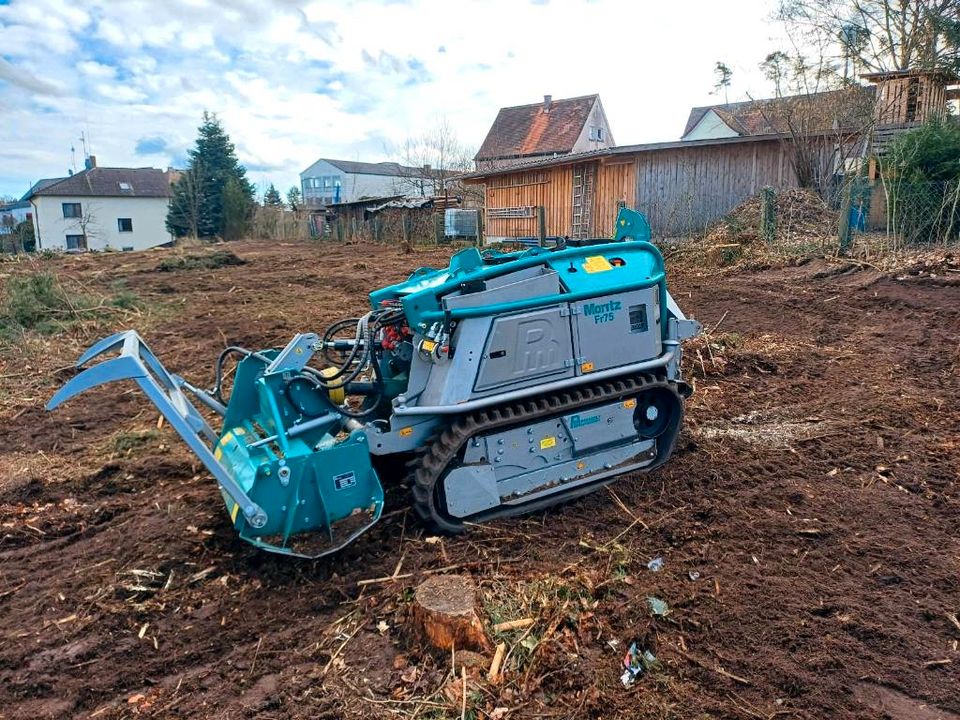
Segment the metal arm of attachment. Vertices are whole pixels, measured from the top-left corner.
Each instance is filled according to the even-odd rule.
[[[67,382],[47,403],[46,409],[51,410],[77,395],[99,385],[121,380],[134,380],[191,449],[201,460],[223,489],[238,505],[250,525],[256,528],[265,527],[268,518],[263,509],[251,499],[216,458],[211,448],[218,442],[218,436],[181,390],[186,384],[182,379],[169,373],[135,331],[129,330],[116,333],[97,342],[81,355],[76,364],[78,368],[106,353],[119,350],[118,356],[103,361],[84,370]]]

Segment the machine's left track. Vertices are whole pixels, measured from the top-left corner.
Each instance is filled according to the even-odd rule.
[[[441,533],[455,534],[463,532],[465,522],[483,522],[494,518],[524,514],[556,505],[586,494],[612,481],[623,472],[628,472],[631,468],[605,473],[592,482],[582,483],[516,504],[504,505],[464,518],[453,517],[445,510],[441,489],[443,478],[450,469],[458,465],[467,442],[473,437],[506,428],[515,427],[621,399],[636,397],[651,390],[664,389],[675,399],[673,412],[667,427],[657,440],[656,456],[641,469],[646,472],[666,462],[672,451],[682,420],[682,397],[690,394],[687,386],[653,374],[640,374],[584,386],[534,399],[483,410],[458,417],[428,440],[408,465],[413,508],[423,522]]]

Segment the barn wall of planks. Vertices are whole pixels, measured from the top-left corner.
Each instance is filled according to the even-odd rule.
[[[485,220],[484,226],[487,237],[536,237],[538,232],[536,207],[545,207],[546,235],[551,236],[569,235],[572,221],[572,171],[569,165],[538,170],[513,173],[492,177],[486,184]]]
[[[699,232],[727,213],[746,198],[768,185],[778,188],[796,187],[796,179],[788,152],[779,139],[717,145],[659,148],[609,155],[590,161],[594,168],[592,194],[591,235],[598,238],[612,235],[619,206],[635,208],[647,214],[655,237],[677,237]],[[572,231],[573,203],[573,161],[569,163],[490,176],[479,180],[486,183],[485,233],[488,238],[537,237],[537,206],[545,207],[546,236],[570,236]]]
[[[637,155],[637,191],[635,206],[647,215],[655,236],[664,237],[682,236],[702,231],[764,186],[772,186],[779,189],[796,187],[797,183],[789,155],[780,140],[700,147],[680,148],[642,154]]]

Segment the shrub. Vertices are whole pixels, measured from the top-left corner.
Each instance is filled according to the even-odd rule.
[[[130,310],[140,307],[141,303],[135,294],[128,290],[123,290],[111,297],[103,298],[67,290],[62,285],[54,273],[47,271],[37,271],[10,277],[6,283],[5,293],[0,308],[0,337],[9,340],[26,331],[35,331],[44,334],[59,332],[84,319],[97,319],[119,310]]]
[[[190,255],[165,258],[158,265],[156,270],[162,272],[171,272],[180,270],[199,269],[215,269],[228,266],[243,265],[247,262],[229,251],[220,250],[211,254],[205,255]]]
[[[928,123],[915,130],[903,134],[892,144],[886,158],[885,181],[889,196],[888,211],[891,229],[909,243],[946,241],[960,236],[960,124],[948,121]]]

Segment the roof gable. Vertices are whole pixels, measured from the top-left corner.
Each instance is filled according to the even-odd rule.
[[[163,170],[152,168],[117,168],[95,167],[65,178],[54,180],[42,186],[38,182],[26,197],[41,196],[139,197],[167,198],[172,194],[167,174]]]
[[[590,116],[591,111],[600,97],[595,94],[575,98],[552,100],[548,109],[543,102],[527,105],[501,108],[476,156],[480,160],[571,152]]]
[[[709,108],[691,128],[685,131],[682,139],[687,140],[726,137],[735,137],[743,134],[733,126],[729,117],[725,117],[713,108]]]

